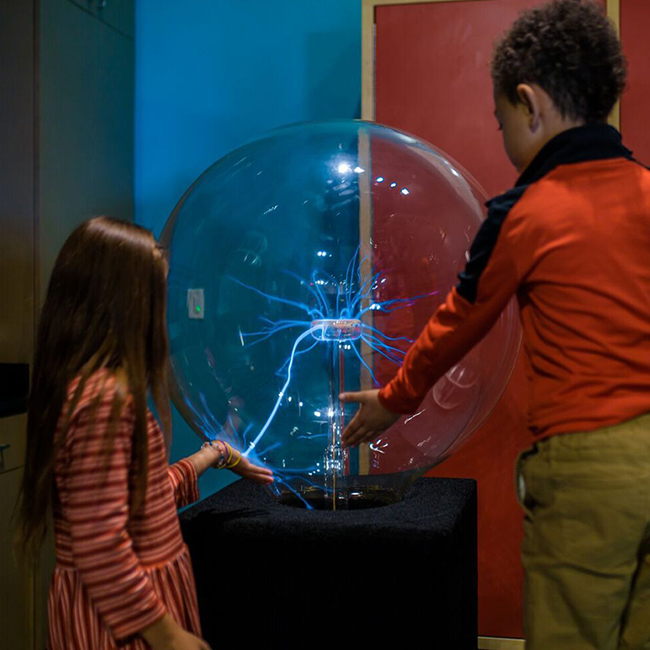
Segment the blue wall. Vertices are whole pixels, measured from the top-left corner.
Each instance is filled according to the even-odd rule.
[[[195,0],[189,4],[175,0],[138,0],[136,7],[136,96],[135,119],[136,221],[159,234],[174,205],[198,175],[224,154],[275,126],[305,120],[360,117],[361,0]],[[172,461],[196,451],[199,440],[175,413]],[[200,482],[203,497],[230,481],[231,473],[208,472]]]

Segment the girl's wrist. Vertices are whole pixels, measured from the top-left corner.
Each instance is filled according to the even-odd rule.
[[[210,467],[217,469],[225,467],[227,459],[227,450],[225,445],[226,444],[219,440],[214,440],[203,443],[201,450],[204,454],[209,454],[210,460]]]
[[[210,450],[216,452],[216,459],[212,462],[210,466],[216,469],[231,469],[237,466],[241,460],[242,456],[240,452],[236,450],[230,445],[224,441],[220,440],[214,440],[203,443],[202,450]]]

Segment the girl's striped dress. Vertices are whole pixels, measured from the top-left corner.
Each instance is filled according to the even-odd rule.
[[[153,415],[148,412],[148,479],[144,505],[135,515],[129,513],[129,498],[135,485],[132,455],[132,439],[135,417],[132,408],[127,407],[116,428],[110,455],[106,454],[106,434],[116,385],[107,371],[100,371],[88,379],[55,462],[56,493],[54,512],[54,527],[56,543],[56,566],[50,589],[48,608],[50,650],[102,650],[116,648],[143,650],[149,647],[138,633],[169,612],[181,626],[200,637],[200,628],[194,579],[188,550],[182,539],[176,510],[198,499],[197,476],[191,461],[184,460],[169,466],[163,436]],[[92,401],[103,387],[103,395],[94,414]],[[68,400],[78,384],[76,380],[69,388]]]

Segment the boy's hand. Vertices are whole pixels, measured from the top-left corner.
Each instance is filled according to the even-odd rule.
[[[379,390],[368,390],[358,392],[342,393],[339,397],[340,401],[346,403],[360,403],[360,408],[345,429],[342,435],[342,442],[344,447],[355,446],[361,443],[371,441],[378,437],[381,432],[389,427],[398,419],[399,415],[386,410],[381,404],[378,398]]]

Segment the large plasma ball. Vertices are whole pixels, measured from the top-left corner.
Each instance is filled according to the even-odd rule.
[[[432,387],[416,413],[404,417],[372,443],[353,450],[341,448],[340,434],[357,407],[339,403],[338,393],[383,386],[395,374],[409,346],[453,286],[465,264],[471,243],[484,217],[484,196],[471,176],[439,150],[407,134],[362,120],[296,124],[278,129],[226,155],[202,174],[183,196],[168,221],[160,241],[170,255],[168,319],[176,407],[201,438],[224,438],[252,460],[272,468],[277,476],[273,489],[279,499],[309,507],[346,508],[398,500],[409,482],[450,455],[486,418],[504,389],[514,365],[519,343],[518,315],[511,303],[486,338]]]

